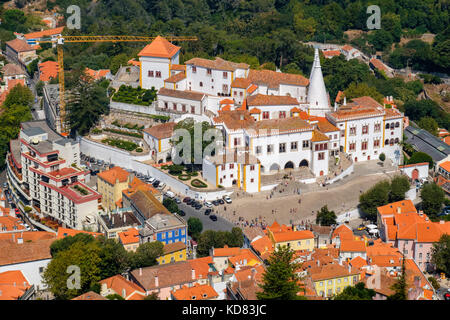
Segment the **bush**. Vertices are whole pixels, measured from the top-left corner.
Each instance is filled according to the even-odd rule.
[[[116,139],[106,138],[108,139],[103,139],[102,142],[103,143],[122,149],[129,151],[132,151],[139,147],[138,146],[136,143],[128,141]]]
[[[194,172],[187,172],[185,173],[193,177],[198,176],[198,172],[196,171],[192,171]]]
[[[440,284],[438,282],[435,277],[431,276],[427,278],[429,279],[428,280],[432,285],[435,290],[438,290],[440,288]]]
[[[180,174],[178,177],[180,180],[185,181],[189,180],[191,177],[190,175],[186,174]]]
[[[117,134],[129,136],[143,139],[143,134],[139,133],[125,131],[121,130],[106,128],[105,131],[115,133]]]
[[[25,208],[24,206],[24,210],[27,214],[28,213],[32,211],[32,208],[28,206],[26,206]]]
[[[194,187],[199,188],[205,188],[208,186],[205,183],[198,179],[194,179],[191,181],[191,185]]]
[[[92,130],[92,134],[98,134],[102,133],[102,130],[100,129],[95,128]]]
[[[182,174],[182,172],[184,168],[184,166],[180,165],[170,165],[169,167],[168,165],[169,174],[174,175],[178,175]]]
[[[138,148],[137,147],[135,151],[141,153],[139,152],[143,152],[143,149],[139,147]]]

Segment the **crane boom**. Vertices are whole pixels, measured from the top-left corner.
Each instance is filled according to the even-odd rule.
[[[59,68],[58,69],[59,84],[60,116],[61,134],[66,136],[68,133],[68,129],[65,106],[65,91],[64,78],[63,45],[65,43],[75,43],[98,42],[145,42],[154,40],[157,37],[139,36],[130,36],[124,35],[120,36],[108,35],[93,36],[91,35],[71,36],[60,36],[56,38],[39,41],[39,43],[57,43],[58,64]],[[166,39],[170,41],[198,41],[197,37],[193,36],[167,36]]]

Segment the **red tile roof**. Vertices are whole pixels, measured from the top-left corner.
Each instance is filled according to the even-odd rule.
[[[59,64],[57,62],[53,61],[47,61],[40,64],[39,63],[40,76],[40,80],[43,81],[48,81],[52,78],[56,79],[58,75]]]
[[[171,138],[173,134],[174,128],[177,124],[174,122],[168,122],[161,124],[152,126],[152,127],[144,129],[144,132],[159,140],[169,138]]]
[[[277,72],[269,70],[256,70],[250,69],[248,77],[252,84],[259,85],[264,85],[269,87],[267,88],[279,88],[280,84],[294,85],[299,86],[308,86],[309,80],[303,76],[298,74],[293,74]]]
[[[12,271],[7,271],[0,273],[0,300],[17,300],[31,287],[30,285],[20,270],[14,270]]]
[[[385,65],[379,60],[375,58],[372,58],[370,61],[370,62],[376,69],[380,70],[387,71],[387,69]]]
[[[194,58],[189,60],[184,63],[187,65],[192,65],[200,67],[208,68],[217,70],[234,71],[237,69],[248,69],[250,65],[243,63],[237,63],[225,60],[218,57],[216,57],[215,60],[211,60],[202,58]]]
[[[167,58],[171,58],[182,48],[174,45],[164,38],[158,35],[153,41],[141,50],[138,54],[138,56],[157,57]]]
[[[340,247],[340,251],[343,252],[366,252],[366,248],[365,243],[364,241],[359,241],[343,239],[341,242]]]
[[[143,300],[145,297],[145,290],[135,283],[130,281],[126,279],[120,275],[116,275],[109,278],[102,280],[99,282],[102,287],[104,283],[107,288],[113,290],[117,294],[121,296],[126,300]],[[133,295],[132,299],[129,298]]]
[[[104,235],[102,233],[94,232],[90,232],[82,230],[78,230],[66,228],[59,227],[57,233],[57,239],[61,239],[66,237],[69,236],[74,236],[81,233],[88,234],[89,234],[95,237]]]
[[[22,225],[21,224],[21,219],[17,218],[7,215],[3,216],[0,216],[0,232],[18,230],[16,231],[25,230],[27,229]],[[2,208],[5,209],[7,208]]]
[[[138,243],[139,243],[139,231],[135,228],[131,228],[125,231],[121,232],[118,233],[118,234],[120,241],[123,245]]]
[[[213,287],[207,284],[202,285],[198,284],[194,284],[192,287],[184,286],[180,289],[171,291],[171,293],[176,300],[206,300],[218,298],[218,294]]]
[[[249,107],[252,106],[270,106],[289,105],[293,105],[297,106],[299,105],[298,100],[294,98],[289,96],[281,96],[271,95],[255,94],[257,95],[252,95],[248,97],[247,98],[247,104]]]
[[[338,50],[327,50],[325,51],[326,50],[322,51],[323,55],[327,58],[337,56],[338,56],[342,53]]]
[[[28,40],[33,39],[37,39],[45,37],[49,37],[53,35],[56,35],[61,34],[64,28],[65,27],[59,27],[57,28],[51,29],[35,32],[24,34],[24,37]]]
[[[103,171],[97,174],[98,177],[112,185],[115,185],[117,182],[122,183],[127,181],[129,176],[129,173],[125,170],[118,166],[116,166],[108,170],[104,171]]]
[[[6,42],[6,46],[7,45],[13,49],[15,51],[19,53],[24,52],[31,51],[35,51],[35,49],[24,40],[23,40],[16,38],[16,39]]]

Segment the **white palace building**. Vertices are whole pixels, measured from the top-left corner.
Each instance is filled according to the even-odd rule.
[[[140,61],[140,85],[146,89],[154,88],[158,90],[157,108],[161,111],[208,116],[212,124],[224,132],[224,154],[203,158],[203,177],[213,185],[227,187],[235,185],[247,192],[257,192],[261,190],[261,175],[270,174],[289,168],[308,167],[314,177],[328,176],[330,164],[343,155],[354,162],[378,159],[380,153],[384,154],[394,162],[402,139],[404,115],[393,105],[382,105],[370,97],[353,98],[351,103],[331,104],[324,81],[318,52],[316,48],[313,65],[309,79],[297,74],[290,74],[266,70],[252,70],[248,64],[227,61],[217,57],[213,60],[193,58],[180,65],[179,60],[180,47],[174,45],[162,37],[158,37],[139,53]]]

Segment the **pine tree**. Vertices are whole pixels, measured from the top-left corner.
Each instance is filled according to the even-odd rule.
[[[263,291],[258,292],[257,296],[259,300],[295,300],[299,299],[298,292],[302,290],[299,284],[300,278],[296,273],[300,266],[298,263],[293,262],[293,256],[294,252],[286,246],[283,246],[274,251],[274,253],[269,258],[269,265],[263,276],[263,284],[260,285]]]
[[[401,275],[397,281],[397,282],[392,285],[391,289],[395,291],[396,292],[392,295],[388,296],[387,300],[407,300],[407,289],[406,272],[405,261],[405,257],[403,257],[402,262],[402,264]]]

